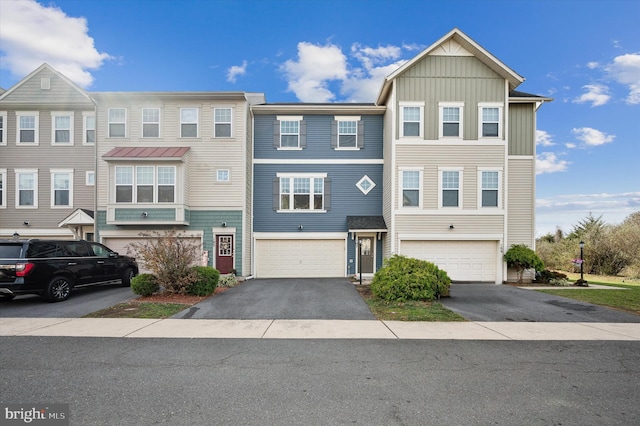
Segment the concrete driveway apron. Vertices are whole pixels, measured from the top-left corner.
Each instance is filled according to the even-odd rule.
[[[451,297],[440,299],[443,305],[463,316],[470,321],[485,321],[542,322],[591,322],[614,323],[640,323],[640,316],[626,313],[567,298],[545,294],[534,290],[519,288],[507,285],[481,284],[451,284]],[[609,291],[625,291],[623,290],[605,290]]]
[[[302,278],[300,279],[257,279],[244,282],[237,286],[197,304],[190,308],[177,314],[172,318],[217,319],[301,319],[340,320],[375,320],[375,318],[350,281],[344,278]]]

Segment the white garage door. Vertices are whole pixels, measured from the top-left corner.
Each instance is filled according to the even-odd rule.
[[[256,242],[256,277],[261,278],[287,278],[310,277],[345,277],[345,240],[258,240]]]
[[[496,282],[497,241],[421,241],[403,240],[400,244],[400,253],[406,256],[429,261],[436,264],[440,268],[447,272],[450,278],[455,281]]]

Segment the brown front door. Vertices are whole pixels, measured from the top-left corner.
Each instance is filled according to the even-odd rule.
[[[374,272],[374,260],[373,241],[373,237],[359,237],[359,247],[361,251],[359,258],[359,268],[358,272],[364,273],[365,274]]]
[[[216,235],[216,245],[217,249],[216,254],[216,269],[222,274],[226,274],[230,273],[233,268],[234,246],[233,235]]]

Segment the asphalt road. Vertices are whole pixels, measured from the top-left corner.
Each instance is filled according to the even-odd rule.
[[[17,317],[77,318],[99,310],[107,308],[130,299],[137,297],[129,287],[122,287],[118,285],[107,285],[109,286],[89,287],[74,289],[66,301],[54,303],[49,303],[37,295],[20,295],[10,301],[0,301],[0,318]]]
[[[70,403],[71,425],[340,425],[347,424],[380,425],[640,425],[640,342],[593,342],[329,340],[145,339],[5,337],[0,338],[0,403]]]

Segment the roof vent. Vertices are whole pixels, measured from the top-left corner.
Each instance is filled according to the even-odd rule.
[[[50,85],[51,79],[47,77],[43,77],[42,79],[41,77],[41,89],[44,90],[48,90],[50,89]]]

